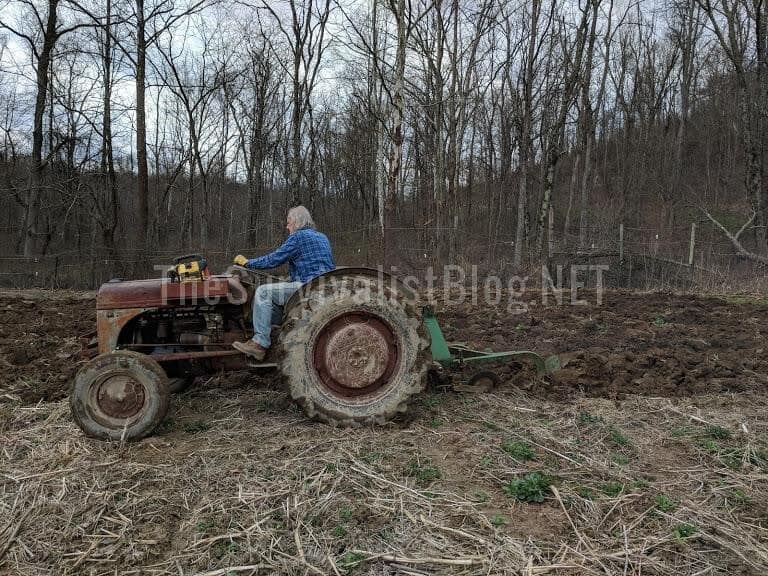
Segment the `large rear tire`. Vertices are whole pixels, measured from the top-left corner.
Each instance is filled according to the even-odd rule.
[[[109,440],[135,440],[149,435],[164,418],[168,410],[170,393],[166,374],[158,363],[145,355],[128,351],[117,351],[98,356],[83,367],[76,375],[70,397],[70,404],[73,417],[78,426],[89,436]]]
[[[352,274],[331,277],[324,282],[317,282],[302,293],[300,301],[289,309],[280,337],[283,354],[282,367],[292,398],[300,404],[309,417],[334,425],[382,424],[399,413],[405,412],[412,397],[424,389],[426,382],[428,339],[417,304],[404,298],[400,292],[370,276]]]

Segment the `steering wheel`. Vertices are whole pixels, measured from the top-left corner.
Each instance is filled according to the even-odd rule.
[[[259,270],[247,268],[239,265],[232,264],[227,271],[238,277],[242,283],[253,286],[259,286],[265,280],[269,280],[273,282],[279,282],[283,280],[275,276]]]

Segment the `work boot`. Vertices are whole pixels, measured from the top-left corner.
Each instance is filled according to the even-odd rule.
[[[233,342],[232,344],[234,348],[241,352],[254,358],[259,361],[264,360],[267,350],[259,344],[253,340],[250,339],[244,342]]]

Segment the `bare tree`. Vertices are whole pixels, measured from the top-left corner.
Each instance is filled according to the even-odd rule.
[[[768,92],[768,36],[766,32],[768,14],[765,0],[697,0],[707,16],[710,27],[732,67],[738,86],[741,133],[745,158],[745,187],[755,215],[755,236],[761,247],[765,248],[768,237],[768,203],[763,189],[765,180],[763,154],[764,137],[762,133],[767,120]]]
[[[260,5],[271,15],[281,34],[289,47],[292,58],[291,66],[284,67],[292,80],[291,145],[291,168],[289,180],[293,204],[311,201],[314,191],[305,189],[301,182],[306,182],[306,165],[302,152],[302,132],[305,120],[311,115],[312,94],[317,85],[324,55],[329,45],[326,35],[327,24],[332,8],[331,0],[282,0],[278,2],[264,2]],[[283,25],[285,11],[289,12],[290,28]]]
[[[148,51],[170,32],[175,25],[187,17],[200,11],[218,0],[190,0],[185,4],[178,6],[171,0],[158,0],[154,4],[146,5],[145,0],[135,0],[131,21],[134,25],[134,47],[121,44],[123,51],[134,67],[136,92],[136,149],[137,171],[137,194],[139,206],[139,223],[138,244],[143,251],[148,250],[149,216],[149,172],[147,158],[147,129],[146,106]]]
[[[43,159],[43,123],[49,86],[52,57],[57,42],[65,35],[81,28],[92,25],[88,22],[76,21],[70,24],[61,24],[59,18],[60,0],[48,0],[42,8],[33,0],[17,0],[16,5],[27,17],[33,23],[28,27],[21,23],[11,25],[4,19],[0,19],[0,29],[6,30],[25,42],[30,51],[32,62],[35,69],[35,100],[32,127],[32,140],[31,163],[26,194],[24,200],[24,215],[22,228],[23,240],[23,255],[32,256],[37,250],[37,229],[40,207],[40,197],[44,168],[56,150],[53,150]]]
[[[265,193],[267,184],[266,163],[276,147],[275,129],[282,116],[278,101],[278,90],[280,83],[279,67],[275,62],[276,55],[270,51],[269,43],[252,33],[246,32],[240,63],[242,72],[235,81],[225,83],[224,88],[228,94],[228,104],[232,111],[232,116],[238,131],[237,140],[240,154],[245,165],[245,176],[248,189],[248,200],[247,240],[250,247],[256,245],[259,225],[263,220]]]

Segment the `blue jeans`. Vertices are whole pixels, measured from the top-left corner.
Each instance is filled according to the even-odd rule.
[[[269,348],[271,344],[270,334],[273,316],[273,310],[279,314],[281,313],[281,308],[298,288],[302,286],[302,282],[280,282],[278,283],[262,284],[255,291],[253,303],[253,324],[254,334],[252,339],[264,348]]]

